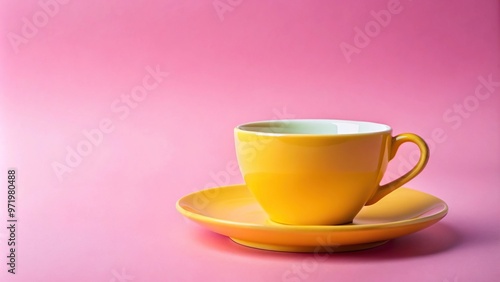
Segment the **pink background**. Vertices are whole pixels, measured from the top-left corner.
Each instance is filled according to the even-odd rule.
[[[499,1],[421,1],[401,0],[399,6],[388,0],[366,1],[254,1],[232,0],[208,1],[48,1],[22,1],[2,1],[0,5],[0,151],[0,173],[7,179],[7,168],[16,167],[18,192],[17,275],[7,273],[7,198],[6,180],[0,190],[0,281],[368,281],[494,281],[500,274],[497,265],[500,258],[500,137]],[[281,118],[339,118],[377,121],[390,124],[396,134],[408,131],[422,135],[431,144],[432,154],[427,170],[406,186],[442,197],[450,206],[450,214],[435,226],[368,251],[330,255],[326,261],[315,261],[313,255],[268,252],[245,248],[182,218],[175,209],[175,202],[183,195],[211,186],[242,182],[240,175],[228,174],[225,167],[235,161],[232,128],[245,121]],[[92,146],[71,172],[63,173],[60,182],[52,163],[64,164],[67,151],[87,142],[83,131],[95,131],[103,120],[113,128]],[[128,105],[120,99],[141,87],[145,78],[150,89],[142,101]],[[414,147],[407,146],[391,165],[391,174],[401,171]],[[375,23],[373,13],[389,8],[398,10],[384,26]],[[156,82],[148,78],[147,66],[170,74]],[[340,44],[351,44],[358,52],[345,57]],[[357,30],[367,27],[372,36],[364,43]],[[480,77],[496,81],[487,87],[481,86]],[[297,267],[302,275],[285,276]],[[218,13],[213,3],[228,9]]]

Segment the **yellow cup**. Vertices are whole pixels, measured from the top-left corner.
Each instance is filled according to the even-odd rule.
[[[363,206],[373,204],[391,192],[412,179],[422,171],[428,162],[429,150],[424,140],[415,134],[408,133],[391,136],[392,128],[386,125],[370,122],[339,120],[278,120],[248,123],[236,127],[234,131],[238,163],[247,186],[272,221],[285,224],[302,225],[330,225],[350,223]],[[420,150],[420,158],[416,165],[408,172],[396,180],[381,186],[380,182],[386,170],[389,160],[393,159],[400,145],[406,142],[414,142]]]

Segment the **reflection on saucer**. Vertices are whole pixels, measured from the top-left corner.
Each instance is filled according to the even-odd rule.
[[[375,205],[364,207],[351,224],[341,225],[286,225],[270,221],[245,185],[235,185],[204,190],[193,193],[183,197],[177,203],[177,210],[186,217],[204,226],[212,231],[229,237],[237,243],[254,248],[269,250],[291,252],[337,252],[361,250],[378,246],[392,239],[413,233],[428,227],[437,222],[447,214],[448,208],[445,202],[431,195],[415,190],[407,188],[400,188],[387,196]],[[209,200],[200,201],[200,198]]]

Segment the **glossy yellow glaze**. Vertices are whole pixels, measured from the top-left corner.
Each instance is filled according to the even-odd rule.
[[[235,137],[237,157],[245,182],[263,208],[273,221],[286,224],[343,224],[351,222],[363,206],[373,204],[420,173],[427,163],[429,154],[427,146],[421,138],[411,133],[402,134],[392,137],[390,127],[379,132],[348,134],[303,134],[275,133],[272,129],[259,124],[258,131],[235,129]],[[421,151],[420,159],[413,169],[401,177],[383,186],[379,185],[390,159],[394,157],[400,145],[406,142],[414,142]]]
[[[186,217],[204,226],[210,230],[229,237],[234,241],[245,246],[269,250],[293,252],[332,252],[351,251],[375,247],[389,240],[421,230],[437,222],[447,214],[448,207],[443,201],[429,194],[407,188],[400,188],[383,198],[376,205],[366,206],[358,213],[351,224],[341,225],[286,225],[272,222],[245,185],[230,186],[203,190],[182,197],[177,203],[177,210]]]

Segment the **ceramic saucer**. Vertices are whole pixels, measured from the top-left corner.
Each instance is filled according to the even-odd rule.
[[[343,225],[287,225],[279,224],[269,221],[265,213],[245,185],[234,185],[199,191],[185,196],[178,201],[176,207],[181,214],[215,232],[229,237],[237,243],[250,247],[268,250],[291,252],[336,252],[362,250],[378,246],[388,241],[426,228],[437,222],[447,214],[448,208],[445,202],[434,196],[415,190],[407,188],[399,188],[374,205],[364,207],[351,224]]]

